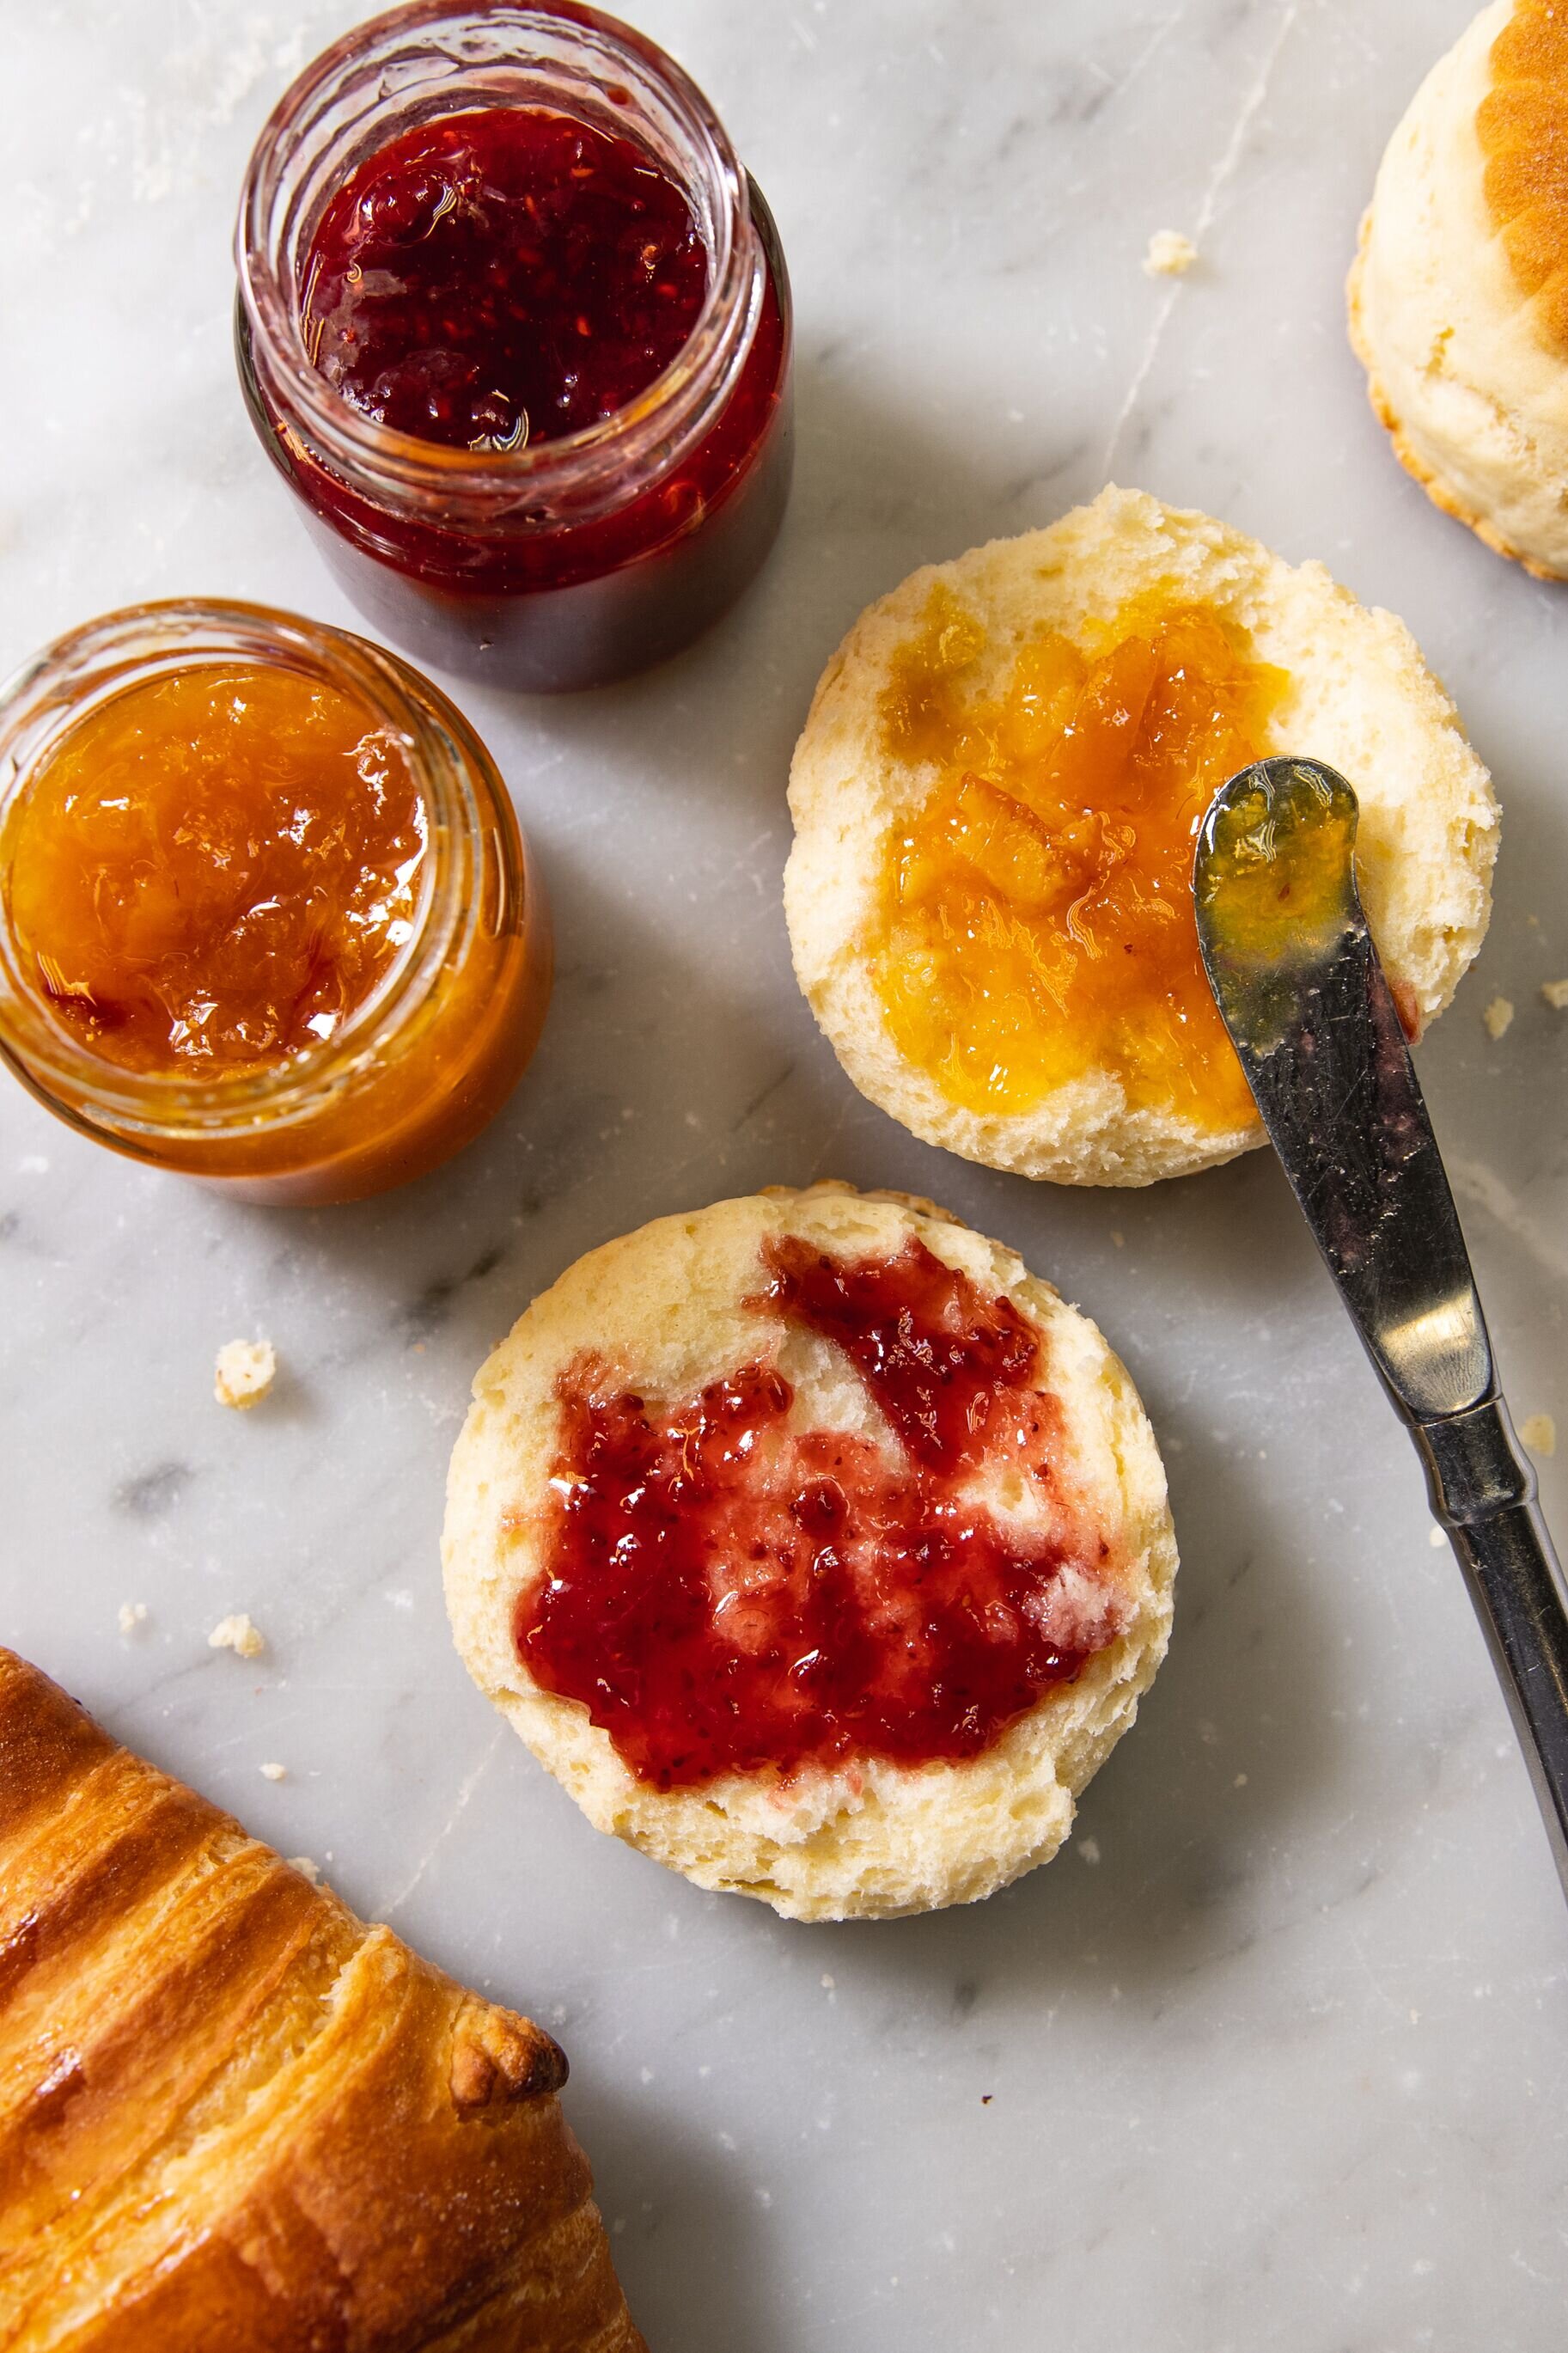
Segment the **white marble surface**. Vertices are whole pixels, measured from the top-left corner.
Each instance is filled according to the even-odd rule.
[[[657,2353],[890,2353],[894,2347],[1394,2353],[1427,2347],[1556,2353],[1568,2285],[1564,1906],[1458,1571],[1432,1546],[1419,1480],[1267,1158],[1137,1196],[1075,1196],[973,1170],[919,1145],[851,1093],[794,990],[779,907],[787,754],[818,669],[859,606],[916,563],[1047,519],[1112,475],[1214,510],[1402,612],[1456,693],[1506,804],[1497,916],[1481,964],[1421,1055],[1518,1411],[1567,1414],[1563,1078],[1568,1025],[1537,993],[1568,970],[1565,592],[1533,584],[1430,510],[1390,459],[1343,340],[1340,286],[1382,142],[1467,0],[637,0],[637,21],[680,53],[716,100],[781,218],[799,300],[801,453],[795,501],[776,561],[745,606],[687,659],[623,690],[550,706],[462,692],[511,782],[557,902],[563,966],[544,1049],[511,1106],[465,1161],[402,1196],[346,1212],[272,1215],[216,1201],[79,1144],[7,1083],[0,1092],[0,1366],[5,1451],[0,1630],[134,1740],[439,1957],[556,2028],[631,2297]],[[1167,1450],[1184,1560],[1170,1663],[1057,1865],[979,1909],[921,1922],[811,1930],[696,1891],[593,1833],[470,1688],[447,1643],[436,1558],[445,1460],[479,1356],[579,1250],[654,1213],[826,1172],[928,1191],[1014,1243],[1100,1319],[1131,1361]],[[14,0],[0,17],[5,71],[0,660],[102,607],[157,594],[233,591],[347,620],[241,415],[229,353],[229,215],[251,137],[291,69],[357,11],[272,0]],[[211,1402],[215,1347],[269,1334],[287,1370],[272,1402],[242,1419]],[[1193,231],[1203,260],[1184,281],[1150,282],[1140,259],[1160,227]],[[206,1648],[209,1627],[246,1608],[269,1641],[254,1665]],[[1479,1016],[1497,991],[1520,1009],[1496,1045]],[[122,1599],[150,1607],[140,1635],[116,1630]],[[1543,1482],[1568,1532],[1563,1461]]]

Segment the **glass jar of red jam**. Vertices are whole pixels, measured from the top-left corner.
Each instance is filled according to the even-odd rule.
[[[761,566],[782,522],[791,475],[791,301],[773,217],[704,98],[669,57],[624,25],[569,0],[468,6],[417,0],[354,28],[297,79],[261,133],[243,193],[237,232],[239,373],[252,418],[346,594],[386,637],[439,667],[532,691],[606,682],[674,653],[724,612]]]
[[[505,786],[486,750],[452,703],[400,659],[342,631],[242,603],[169,602],[111,613],[58,639],[0,689],[0,1054],[39,1101],[82,1134],[154,1166],[216,1181],[244,1198],[313,1204],[359,1198],[427,1172],[475,1137],[509,1094],[538,1043],[551,987],[549,918]]]

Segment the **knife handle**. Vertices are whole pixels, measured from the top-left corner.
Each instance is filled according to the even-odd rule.
[[[1568,1620],[1562,1571],[1536,1502],[1535,1474],[1519,1446],[1503,1398],[1498,1394],[1465,1412],[1415,1426],[1435,1514],[1447,1531],[1485,1633],[1532,1780],[1565,1894],[1568,1890]]]

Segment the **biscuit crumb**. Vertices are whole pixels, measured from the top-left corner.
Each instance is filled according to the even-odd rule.
[[[274,1761],[261,1763],[259,1769],[262,1776],[273,1782],[279,1782],[286,1778],[288,1768],[281,1763]]]
[[[247,1659],[258,1657],[267,1649],[265,1639],[247,1613],[236,1613],[223,1619],[208,1635],[208,1646],[216,1649],[229,1649]]]
[[[310,1858],[304,1855],[287,1858],[289,1867],[300,1873],[314,1886],[321,1885],[321,1874],[319,1865]]]
[[[271,1389],[277,1374],[276,1352],[268,1341],[232,1340],[218,1350],[215,1369],[215,1396],[220,1406],[245,1410],[260,1401]]]
[[[1083,1862],[1089,1864],[1097,1864],[1100,1860],[1100,1850],[1097,1840],[1090,1836],[1079,1840],[1076,1852]]]
[[[1546,1003],[1555,1010],[1568,1010],[1568,978],[1542,984],[1541,993]]]
[[[1163,228],[1152,235],[1142,266],[1145,274],[1151,277],[1178,277],[1185,274],[1198,258],[1196,246],[1184,233]]]
[[[1430,1546],[1435,1549],[1442,1549],[1447,1544],[1448,1539],[1445,1528],[1435,1524],[1429,1530],[1428,1542]]]
[[[1556,1430],[1553,1417],[1547,1413],[1537,1413],[1525,1418],[1520,1425],[1519,1434],[1527,1450],[1544,1458],[1554,1457],[1556,1443]]]
[[[1489,1002],[1483,1012],[1482,1018],[1490,1038],[1495,1041],[1501,1039],[1512,1022],[1515,1009],[1511,1001],[1499,995]]]
[[[120,1605],[118,1615],[119,1630],[122,1635],[130,1635],[146,1622],[149,1613],[146,1603],[126,1601]]]

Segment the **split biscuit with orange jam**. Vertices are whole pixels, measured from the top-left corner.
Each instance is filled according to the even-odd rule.
[[[708,1888],[744,1893],[801,1919],[896,1915],[979,1899],[1053,1856],[1070,1830],[1078,1795],[1130,1724],[1166,1649],[1176,1557],[1161,1458],[1131,1381],[1096,1328],[1003,1247],[908,1198],[821,1186],[743,1198],[649,1225],[588,1254],[533,1303],[480,1370],[451,1466],[444,1549],[448,1608],[459,1650],[476,1681],[594,1822]]]
[[[1541,578],[1568,578],[1568,12],[1560,0],[1499,0],[1479,14],[1424,81],[1384,153],[1348,286],[1352,343],[1368,373],[1370,397],[1401,461],[1437,505]]]
[[[795,832],[784,898],[798,980],[841,1063],[859,1091],[922,1138],[986,1165],[1065,1183],[1132,1186],[1205,1168],[1262,1141],[1263,1130],[1201,967],[1190,887],[1195,834],[1215,791],[1254,759],[1287,752],[1323,758],[1347,775],[1361,801],[1358,866],[1370,923],[1411,1035],[1447,1004],[1486,932],[1499,814],[1487,773],[1403,623],[1360,604],[1314,563],[1293,567],[1219,522],[1115,487],[1052,526],[918,572],[862,615],[826,670],[795,753],[789,786]]]

